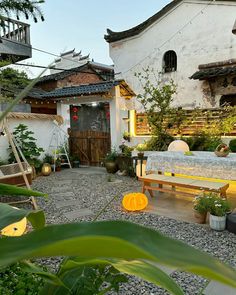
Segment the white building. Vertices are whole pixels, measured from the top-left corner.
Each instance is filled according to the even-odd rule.
[[[110,46],[110,56],[114,63],[115,73],[120,73],[119,77],[125,80],[137,94],[141,92],[142,88],[134,73],[148,67],[153,68],[156,72],[161,73],[162,80],[167,81],[172,79],[177,86],[177,94],[174,100],[174,105],[186,108],[193,108],[197,107],[208,108],[219,106],[222,95],[230,95],[236,104],[236,96],[232,97],[236,94],[235,79],[227,81],[226,76],[230,74],[229,78],[236,73],[236,36],[231,33],[236,16],[236,1],[220,1],[190,0],[176,0],[171,2],[160,11],[139,25],[122,32],[112,32],[110,29],[105,37]],[[202,71],[193,77],[196,79],[201,79],[201,81],[188,78],[200,69]],[[219,74],[219,69],[222,70]]]

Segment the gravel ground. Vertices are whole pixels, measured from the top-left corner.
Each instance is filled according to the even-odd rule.
[[[68,223],[69,221],[63,214],[75,210],[75,206],[66,206],[59,209],[54,206],[59,196],[65,194],[66,200],[76,200],[77,209],[88,208],[95,213],[99,212],[113,197],[118,196],[118,197],[97,220],[126,220],[155,229],[170,237],[177,239],[213,255],[235,267],[236,267],[236,235],[230,233],[226,231],[222,232],[215,232],[204,226],[179,221],[149,213],[127,213],[123,211],[120,205],[122,197],[122,193],[134,190],[139,185],[137,181],[128,177],[113,176],[115,180],[121,180],[119,183],[109,182],[107,174],[91,173],[83,173],[79,170],[67,170],[54,174],[49,177],[38,177],[34,183],[33,188],[45,192],[49,193],[49,199],[46,203],[42,198],[38,202],[39,206],[45,210],[47,223]],[[183,289],[186,295],[191,295],[200,294],[202,290],[207,284],[207,280],[197,276],[188,274],[181,272],[174,271],[171,275]],[[136,278],[130,277],[129,283],[122,285],[119,294],[125,295],[138,294],[154,294],[156,295],[168,293],[152,284],[143,281]],[[54,258],[43,262],[55,269],[60,259]],[[82,218],[78,218],[77,221],[91,221],[94,216],[87,216]]]

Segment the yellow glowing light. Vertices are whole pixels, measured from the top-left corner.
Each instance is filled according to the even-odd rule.
[[[23,219],[16,223],[11,224],[4,228],[0,231],[0,234],[4,236],[9,236],[13,237],[16,236],[20,236],[24,234],[26,230],[27,222],[26,218],[23,218]]]

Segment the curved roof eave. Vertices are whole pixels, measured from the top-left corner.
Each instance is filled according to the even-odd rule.
[[[107,35],[104,36],[104,39],[109,43],[115,42],[123,39],[131,37],[137,35],[143,31],[159,19],[163,16],[170,10],[183,1],[181,0],[173,0],[163,8],[154,15],[149,18],[145,21],[138,25],[128,30],[123,31],[119,32],[113,32],[112,30],[108,29],[107,30]]]

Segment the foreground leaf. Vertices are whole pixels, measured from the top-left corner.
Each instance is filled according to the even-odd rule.
[[[151,229],[124,221],[106,221],[103,222],[71,224],[57,225],[49,226],[15,239],[13,244],[11,238],[0,239],[0,266],[3,267],[18,261],[26,259],[49,256],[79,256],[82,258],[102,258],[132,260],[146,260],[159,263],[165,265],[181,270],[187,271],[236,287],[236,271],[218,260],[202,252],[180,242],[164,236],[157,232]]]
[[[155,284],[167,290],[172,294],[179,295],[184,295],[183,291],[180,288],[168,275],[155,265],[150,264],[146,261],[136,260],[130,261],[119,259],[101,259],[85,260],[78,258],[72,258],[67,260],[66,260],[61,269],[59,275],[60,279],[64,281],[64,276],[68,277],[76,268],[85,266],[106,265],[111,265],[118,270],[123,273],[129,274],[130,275],[134,275],[140,278]],[[54,295],[59,294],[58,291],[59,290],[63,291],[63,288],[56,286],[51,286],[50,290],[51,292],[46,294]],[[66,285],[69,289],[73,285],[73,281],[68,281],[72,284],[70,286]]]
[[[42,197],[46,197],[48,196],[47,194],[36,191],[25,189],[27,188],[23,188],[16,186],[12,185],[2,184],[0,182],[0,195],[17,196],[15,195],[28,196]]]
[[[79,256],[82,258],[93,258],[133,260],[146,260],[151,262],[155,262],[181,270],[190,272],[236,287],[236,271],[223,263],[207,254],[193,248],[180,242],[164,236],[154,230],[130,223],[121,221],[105,221],[107,222],[84,223],[59,225],[49,226],[18,238],[12,244],[12,238],[0,239],[0,266],[3,267],[21,260],[40,257],[53,256]]]
[[[44,227],[45,225],[45,217],[44,212],[40,210],[36,211],[37,210],[32,210],[18,209],[18,210],[11,206],[3,203],[0,203],[0,230],[9,225],[19,221],[25,217],[26,217],[35,229],[40,229]]]

